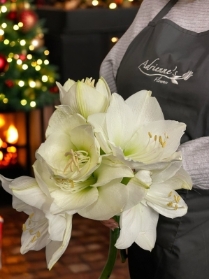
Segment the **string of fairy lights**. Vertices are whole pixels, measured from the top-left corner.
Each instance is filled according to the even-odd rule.
[[[135,0],[130,0],[122,1],[124,0],[120,1],[120,0],[116,2],[112,1],[111,0],[109,4],[108,2],[108,8],[111,9],[115,9],[122,5],[127,6],[131,5],[131,3]],[[100,1],[98,0],[92,0],[91,3],[92,6],[96,7],[100,5]]]
[[[38,20],[36,15],[30,7],[30,3],[22,1],[24,9],[21,9],[22,19],[12,15],[17,9],[18,0],[12,2],[9,0],[0,0],[6,2],[0,6],[0,15],[6,19],[0,24],[0,44],[4,43],[0,49],[0,78],[3,82],[4,86],[2,89],[0,86],[0,106],[8,104],[18,109],[22,107],[32,108],[36,107],[38,102],[39,107],[48,98],[49,103],[50,96],[44,96],[44,92],[53,93],[57,93],[57,88],[55,84],[55,81],[57,77],[54,67],[51,67],[48,57],[49,55],[49,51],[43,47],[44,43],[44,35],[38,24]]]

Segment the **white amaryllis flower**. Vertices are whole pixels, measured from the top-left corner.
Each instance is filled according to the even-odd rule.
[[[126,208],[127,208],[128,198],[132,200],[132,205],[138,203],[143,197],[139,188],[135,188],[134,191],[129,191],[126,185],[122,182],[124,177],[129,179],[134,176],[134,174],[130,167],[126,165],[115,157],[113,156],[103,156],[102,162],[100,166],[93,174],[96,182],[91,186],[98,189],[98,199],[94,203],[83,209],[77,212],[82,216],[90,219],[99,220],[106,220],[113,216],[118,215]]]
[[[106,154],[112,154],[118,157],[123,158],[128,161],[137,163],[132,164],[132,168],[140,168],[144,164],[152,164],[170,160],[174,158],[180,158],[180,155],[176,151],[180,143],[180,139],[184,132],[185,128],[185,124],[174,121],[164,120],[164,118],[160,107],[156,99],[152,97],[150,91],[143,90],[134,94],[125,101],[121,96],[115,93],[112,96],[110,105],[106,113],[102,113],[89,116],[88,122],[92,124],[101,147]]]
[[[133,201],[129,200],[129,209],[124,211],[121,215],[120,220],[120,225],[121,229],[120,234],[115,246],[119,249],[124,249],[130,247],[134,242],[144,249],[147,250],[152,250],[156,240],[156,228],[159,214],[163,215],[169,218],[173,218],[183,216],[187,211],[187,206],[179,194],[175,190],[183,188],[186,189],[191,189],[192,183],[190,177],[183,169],[180,162],[170,162],[165,169],[161,170],[156,169],[152,171],[148,170],[141,170],[136,173],[134,178],[130,180],[127,186],[131,192],[136,188],[141,188],[141,190],[144,195],[143,199],[136,205],[132,207],[130,205]]]
[[[13,196],[12,202],[13,208],[20,212],[22,211],[26,213],[29,217],[23,225],[23,230],[21,238],[21,247],[20,252],[24,254],[31,250],[39,250],[46,247],[46,257],[47,265],[50,270],[54,264],[55,264],[65,251],[71,238],[72,220],[72,215],[66,213],[64,214],[53,215],[48,211],[51,205],[52,199],[42,192],[34,178],[26,177],[21,177],[13,180],[4,178],[3,176],[0,176],[3,188]]]
[[[70,79],[67,80],[63,86],[59,83],[57,83],[60,91],[60,100],[62,105],[66,105],[70,107],[71,114],[80,113],[83,117],[87,118],[89,115],[100,112],[105,112],[109,105],[111,94],[110,90],[105,80],[101,77],[95,85],[95,81],[90,78],[87,78],[84,80],[76,82]]]
[[[127,187],[120,181],[125,177],[133,177],[133,171],[127,166],[117,160],[117,158],[104,156],[99,168],[89,177],[84,181],[75,181],[65,178],[52,175],[48,167],[43,160],[37,160],[34,165],[34,169],[35,177],[39,185],[43,192],[50,195],[53,201],[49,211],[53,214],[61,214],[65,213],[72,214],[77,213],[85,217],[97,220],[104,220],[110,218],[115,215],[120,213],[126,205],[127,201],[128,193]]]
[[[73,180],[78,180],[82,181],[86,180],[99,165],[101,161],[100,151],[100,147],[96,138],[95,138],[93,130],[91,125],[87,124],[84,118],[78,114],[70,115],[67,108],[59,107],[52,116],[49,122],[49,126],[46,132],[47,139],[39,148],[36,153],[36,158],[42,157],[50,168],[53,175]]]

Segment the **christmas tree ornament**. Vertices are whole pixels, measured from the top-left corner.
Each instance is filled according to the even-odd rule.
[[[0,4],[5,4],[7,1],[8,0],[0,0]]]
[[[14,85],[15,84],[13,80],[5,80],[5,83],[7,87],[12,88]]]
[[[38,18],[36,14],[36,13],[31,10],[24,10],[20,12],[18,16],[18,20],[23,23],[23,28],[22,26],[21,31],[26,32],[30,31],[35,25],[37,22]]]
[[[19,59],[23,61],[27,59],[27,58],[26,54],[19,54]]]
[[[9,67],[9,63],[7,61],[6,57],[4,55],[0,54],[0,73],[3,73],[7,71]]]
[[[17,12],[15,9],[14,11],[10,11],[7,15],[7,19],[12,20],[10,21],[16,22],[17,20]]]
[[[49,89],[50,93],[57,94],[59,91],[58,87],[55,85],[53,86]]]

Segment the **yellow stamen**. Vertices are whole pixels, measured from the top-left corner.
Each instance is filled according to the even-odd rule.
[[[162,144],[163,149],[166,145],[166,141],[165,140]]]
[[[168,197],[171,197],[172,193],[172,190],[168,195]]]
[[[178,196],[174,195],[175,202],[178,203],[180,200],[181,199],[180,196]]]
[[[31,243],[33,243],[37,240],[37,236],[36,235],[32,238]]]
[[[34,215],[34,213],[33,213],[29,215],[30,220]]]
[[[170,202],[166,204],[168,205],[166,206],[173,207],[173,202]]]
[[[163,144],[162,137],[163,136],[159,136],[159,141],[161,145]]]
[[[152,138],[152,136],[151,132],[148,132],[149,137]]]

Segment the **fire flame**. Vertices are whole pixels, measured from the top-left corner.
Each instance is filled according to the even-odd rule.
[[[8,123],[10,119],[11,118],[5,119],[1,114],[0,116],[0,133],[1,131],[0,138],[0,169],[5,168],[9,166],[15,165],[17,162],[17,150],[16,146],[14,146],[18,141],[18,131],[16,127],[14,126],[13,121],[10,121],[10,123]]]
[[[14,125],[12,124],[11,124],[6,132],[6,141],[11,144],[13,144],[17,143],[18,139],[18,132]]]
[[[5,125],[5,121],[3,117],[0,116],[0,127],[3,127]]]

